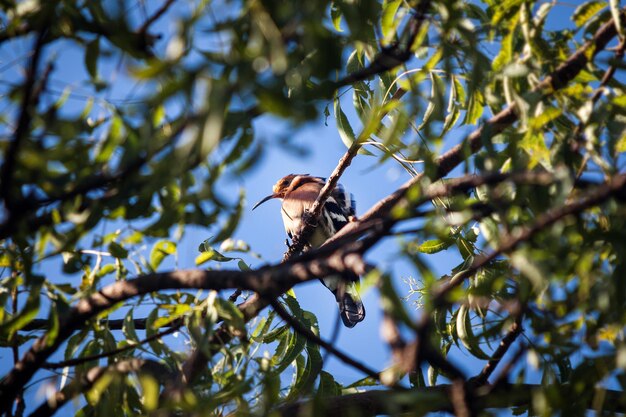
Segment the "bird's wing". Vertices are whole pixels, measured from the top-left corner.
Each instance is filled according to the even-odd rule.
[[[348,218],[352,216],[356,216],[356,203],[352,194],[348,192],[342,184],[337,184],[331,195],[335,202],[339,207],[343,213],[346,218]],[[325,182],[326,182],[326,178],[322,177],[316,177]]]

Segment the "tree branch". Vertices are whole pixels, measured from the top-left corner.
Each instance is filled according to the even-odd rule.
[[[413,413],[417,415],[425,415],[431,412],[447,412],[452,413],[454,410],[451,389],[451,385],[442,384],[432,387],[417,388],[408,391],[372,390],[353,394],[324,398],[324,402],[318,401],[315,405],[313,400],[308,400],[286,404],[277,408],[276,412],[283,416],[293,416],[302,415],[305,410],[309,413],[312,408],[320,414],[338,417],[358,415],[359,416],[396,415],[404,413]],[[519,406],[527,406],[532,403],[533,394],[540,392],[544,387],[532,384],[503,384],[497,387],[484,386],[475,390],[473,397],[477,411],[493,408],[501,409]],[[594,390],[597,394],[603,394],[605,411],[626,412],[626,407],[623,398],[623,392],[599,387]],[[588,409],[593,409],[594,392],[582,399],[582,406]],[[572,388],[560,385],[559,390],[567,390]]]
[[[126,281],[119,281],[106,287],[94,294],[79,301],[61,321],[59,333],[55,338],[45,335],[38,339],[8,374],[4,376],[0,382],[0,412],[6,412],[19,392],[32,376],[59,346],[79,327],[87,320],[118,303],[137,296],[161,290],[174,289],[203,289],[222,290],[230,288],[240,288],[256,292],[265,296],[277,296],[298,282],[303,282],[335,273],[341,273],[354,268],[355,256],[360,259],[359,251],[365,246],[360,242],[355,242],[351,247],[304,262],[288,262],[251,271],[208,271],[192,270],[150,274]]]
[[[523,330],[521,320],[521,314],[511,326],[510,330],[506,334],[493,354],[492,357],[477,376],[471,381],[478,386],[483,385],[487,383],[489,378],[496,368],[513,343],[521,333]]]

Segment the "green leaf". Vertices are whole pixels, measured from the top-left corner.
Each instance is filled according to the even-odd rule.
[[[23,308],[14,316],[6,322],[2,323],[0,326],[0,335],[6,335],[7,339],[12,337],[14,333],[32,321],[38,314],[40,306],[40,294],[42,287],[42,283],[39,283],[30,288],[29,295]]]
[[[356,137],[347,117],[341,108],[340,102],[339,98],[334,98],[334,110],[336,122],[340,137],[343,142],[345,146],[349,148],[355,141]]]
[[[482,94],[479,90],[474,90],[469,99],[464,119],[462,124],[475,125],[482,115],[484,107],[484,100]]]
[[[491,359],[490,355],[484,352],[480,346],[480,339],[474,335],[470,318],[470,309],[466,304],[462,304],[457,312],[456,321],[456,331],[459,339],[468,351],[475,357],[479,359],[486,360]]]
[[[234,212],[230,215],[222,227],[217,233],[210,241],[213,242],[220,242],[232,236],[234,232],[239,224],[242,215],[245,202],[245,191],[241,188],[239,195],[239,200]]]
[[[146,412],[147,411],[152,411],[156,409],[158,405],[159,393],[159,384],[155,378],[147,374],[141,374],[139,377],[139,381],[141,385],[143,395],[142,396],[142,404]]]
[[[158,330],[154,328],[154,323],[158,318],[158,311],[159,311],[158,307],[152,310],[148,315],[146,322],[146,336],[148,337],[152,336],[157,333]],[[167,348],[161,339],[157,338],[149,341],[150,346],[156,355],[160,356],[165,354]]]
[[[133,314],[133,309],[131,308],[125,316],[123,322],[122,331],[127,341],[138,342],[139,338],[135,330]]]
[[[393,38],[396,32],[395,17],[399,7],[402,3],[402,0],[385,0],[383,3],[383,10],[381,20],[381,28],[384,40],[381,42],[385,45],[393,41]]]
[[[620,4],[620,0],[609,0],[610,9],[612,17],[613,17],[613,21],[617,29],[618,34],[620,38],[624,38],[624,29],[622,24],[621,13],[620,8],[621,8]]]
[[[99,44],[99,36],[86,45],[85,54],[85,65],[89,74],[94,81],[98,78],[97,63],[100,51]]]
[[[159,329],[164,326],[170,323],[191,311],[192,307],[187,304],[178,304],[174,305],[161,305],[160,307],[168,313],[164,316],[159,317],[155,319],[152,326],[156,329]]]
[[[238,258],[227,257],[223,255],[214,249],[210,248],[206,251],[197,256],[195,260],[196,266],[201,265],[209,261],[226,262],[233,260]]]
[[[578,28],[584,25],[594,16],[600,11],[604,9],[607,5],[605,1],[595,0],[584,3],[577,7],[572,16],[572,19],[575,23]]]
[[[337,4],[337,1],[333,1],[332,0],[330,9],[331,15],[331,19],[333,23],[334,28],[339,32],[342,32],[341,25],[342,17],[342,13],[340,9]]]
[[[128,257],[129,252],[119,244],[116,242],[110,242],[108,246],[108,250],[111,254],[114,257],[120,259],[124,259]]]
[[[219,317],[223,319],[232,328],[241,332],[245,334],[246,330],[244,317],[242,312],[231,302],[218,297],[215,301],[215,307],[218,313]]]
[[[428,240],[417,246],[416,250],[421,253],[432,254],[437,253],[446,249],[450,247],[454,243],[454,239],[434,239],[432,240]]]
[[[84,326],[81,330],[69,338],[65,350],[64,355],[64,359],[70,359],[75,357],[77,352],[80,345],[85,339],[89,333],[89,328]]]
[[[281,373],[291,364],[304,349],[306,345],[306,338],[303,337],[296,333],[292,333],[288,332],[283,344],[282,350],[284,350],[284,354],[275,355],[272,359],[272,364],[274,367],[274,372]],[[277,353],[279,351],[277,347]]]
[[[518,24],[520,14],[521,13],[517,12],[515,17],[510,21],[507,28],[508,32],[507,33],[502,40],[499,53],[495,58],[492,63],[492,68],[494,72],[500,72],[512,61],[513,57],[513,46],[515,38],[517,24]]]
[[[431,93],[427,107],[424,113],[422,122],[418,128],[420,130],[433,119],[436,120],[441,120],[443,117],[443,95],[445,91],[445,84],[439,75],[433,72],[430,72],[431,86]]]
[[[175,243],[171,241],[167,240],[159,240],[153,247],[150,254],[150,266],[152,270],[156,271],[161,263],[167,256],[175,254],[177,248]]]
[[[318,388],[318,394],[322,397],[331,397],[336,396],[341,394],[342,388],[340,384],[336,382],[332,374],[325,371],[320,371],[320,380]]]
[[[57,309],[61,307],[62,300],[59,300],[50,307],[50,313],[48,318],[49,326],[48,330],[46,334],[46,346],[52,346],[56,339],[59,333],[60,328],[59,313]]]
[[[381,305],[383,310],[399,321],[409,326],[413,325],[412,320],[405,309],[405,305],[398,295],[394,288],[389,275],[383,274],[380,280]]]

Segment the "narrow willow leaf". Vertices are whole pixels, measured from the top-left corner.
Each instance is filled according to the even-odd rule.
[[[380,280],[380,285],[381,303],[383,310],[401,322],[410,326],[412,325],[412,321],[405,308],[405,303],[400,298],[394,288],[389,275],[383,274]]]
[[[97,66],[97,62],[99,57],[100,52],[99,37],[97,37],[92,41],[87,44],[85,50],[85,65],[89,74],[94,81],[98,78]]]
[[[529,122],[530,127],[535,130],[540,130],[546,126],[549,123],[558,117],[562,114],[562,109],[554,107],[545,107],[538,116],[532,118]]]
[[[108,246],[108,250],[111,254],[112,256],[116,258],[123,259],[127,258],[129,253],[127,249],[123,248],[119,243],[115,242],[110,242]]]
[[[584,25],[594,16],[600,11],[604,9],[607,5],[605,1],[593,0],[584,3],[577,7],[572,16],[572,19],[578,28]]]
[[[393,38],[397,31],[398,20],[395,19],[396,14],[400,5],[402,4],[402,0],[384,0],[382,8],[383,10],[381,20],[381,26],[383,37],[383,44],[387,44],[393,41]]]
[[[529,130],[522,140],[519,143],[520,148],[524,150],[530,157],[529,166],[530,170],[540,163],[547,168],[551,168],[550,153],[546,145],[543,135],[540,133],[534,133]]]
[[[624,38],[624,29],[622,23],[620,8],[620,0],[609,0],[610,9],[613,20],[620,38]]]
[[[122,331],[127,341],[134,342],[138,342],[139,338],[136,332],[134,323],[134,319],[133,314],[134,310],[132,307],[125,316],[123,323]]]
[[[320,379],[317,394],[322,397],[331,397],[336,396],[341,394],[341,385],[335,381],[333,375],[325,371],[320,371]]]
[[[430,365],[427,372],[428,376],[429,385],[431,386],[435,386],[436,385],[439,374],[438,370],[436,369],[431,365]]]
[[[156,409],[158,405],[159,391],[159,385],[156,379],[150,375],[146,374],[141,374],[139,377],[139,381],[141,385],[143,395],[142,396],[142,405],[146,411],[152,411]]]
[[[475,357],[479,359],[486,360],[492,358],[488,354],[484,352],[480,346],[480,339],[474,335],[470,318],[470,309],[466,304],[462,304],[457,313],[456,322],[456,330],[459,339],[468,351]]]
[[[223,319],[227,323],[234,329],[244,334],[245,334],[246,330],[244,317],[242,312],[232,302],[222,299],[218,297],[215,301],[215,307],[217,310],[219,317]]]
[[[440,77],[433,72],[430,72],[431,84],[431,93],[427,107],[424,113],[422,122],[418,128],[420,130],[432,119],[437,120],[441,120],[443,113],[443,93],[445,90],[445,85]]]
[[[162,305],[161,308],[165,309],[167,314],[163,316],[156,318],[153,323],[153,327],[156,329],[159,329],[186,314],[191,311],[191,306],[187,304],[177,304],[175,305]]]
[[[238,258],[229,257],[225,256],[214,249],[209,248],[209,250],[203,252],[195,258],[196,267],[197,266],[201,265],[209,261],[223,262],[227,262]]]
[[[515,33],[515,26],[509,28],[509,31],[506,36],[502,40],[499,53],[493,61],[492,68],[494,72],[499,72],[503,70],[511,61],[513,56],[513,45]],[[517,24],[517,18],[514,23]]]
[[[458,76],[453,75],[452,78],[453,83],[456,94],[456,100],[460,105],[463,109],[467,108],[467,94],[463,85],[460,80]]]
[[[273,371],[279,373],[283,372],[300,354],[304,349],[306,345],[306,339],[298,334],[288,332],[285,336],[281,337],[279,345],[273,358],[272,359]]]
[[[211,242],[220,242],[232,236],[232,235],[239,224],[243,211],[245,203],[245,192],[242,188],[239,193],[239,200],[234,212],[229,216],[227,220],[222,227],[213,238],[210,239]]]
[[[60,328],[59,315],[58,309],[60,304],[63,301],[59,300],[51,306],[48,320],[49,326],[48,331],[46,334],[46,346],[52,346],[56,339],[59,333]]]
[[[23,308],[14,316],[9,320],[1,325],[0,326],[0,335],[7,338],[11,338],[15,332],[23,327],[34,319],[38,314],[40,306],[40,294],[42,287],[41,283],[30,288],[29,295]]]
[[[157,331],[154,327],[154,323],[158,318],[158,307],[152,310],[148,315],[146,322],[146,336],[149,337],[155,334]],[[166,352],[166,348],[163,342],[160,338],[149,340],[149,344],[155,354],[161,356]]]
[[[433,240],[428,240],[417,246],[416,250],[421,253],[430,254],[434,254],[442,251],[450,247],[454,243],[454,239],[435,239]]]
[[[153,247],[150,254],[150,266],[152,270],[156,271],[162,262],[167,256],[172,255],[176,253],[176,245],[174,242],[167,240],[159,240]]]
[[[341,28],[342,17],[342,13],[339,7],[338,6],[336,1],[332,1],[331,4],[330,10],[331,14],[331,19],[333,23],[334,28],[339,32],[343,31]]]
[[[334,98],[334,110],[336,122],[340,137],[345,146],[349,148],[353,144],[356,139],[356,137],[347,117],[341,108],[340,102],[339,98]]]

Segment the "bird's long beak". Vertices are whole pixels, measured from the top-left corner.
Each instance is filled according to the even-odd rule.
[[[279,196],[275,193],[270,195],[269,195],[258,202],[253,206],[252,210],[256,209],[258,206],[271,199],[276,198]]]

